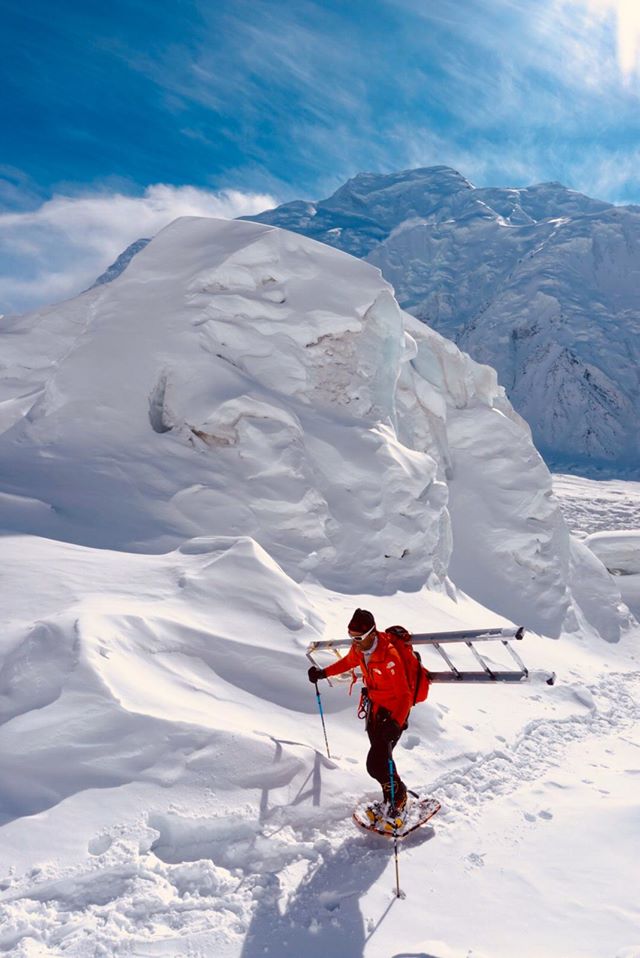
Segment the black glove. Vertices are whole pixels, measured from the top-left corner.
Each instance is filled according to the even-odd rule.
[[[402,731],[402,729],[398,722],[392,718],[391,713],[385,707],[378,709],[376,719],[380,729],[384,731],[385,735],[388,739],[399,738]]]
[[[317,683],[318,680],[326,678],[325,670],[320,669],[315,666],[311,666],[308,671],[308,677],[310,682],[314,684]]]

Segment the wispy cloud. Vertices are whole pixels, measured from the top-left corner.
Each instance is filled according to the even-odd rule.
[[[574,16],[580,17],[592,30],[594,26],[601,26],[603,22],[614,25],[615,32],[617,60],[620,72],[625,81],[629,83],[640,74],[640,6],[636,0],[565,0],[563,6],[573,11]]]
[[[75,295],[88,286],[135,239],[152,236],[174,219],[186,215],[232,218],[258,212],[275,205],[274,197],[263,194],[250,194],[232,190],[212,192],[187,186],[179,187],[157,184],[147,188],[142,196],[132,196],[116,192],[103,192],[80,196],[59,195],[29,211],[0,213],[0,260],[3,264],[0,276],[0,312],[20,312]]]
[[[552,168],[556,155],[595,152],[605,142],[616,156],[640,133],[637,73],[630,73],[640,34],[640,0],[437,0],[352,0],[348,5],[338,0],[239,0],[211,4],[208,0],[170,1],[160,7],[149,0],[136,0],[132,26],[89,18],[81,31],[92,35],[90,50],[100,69],[86,97],[75,73],[59,86],[47,115],[54,114],[47,136],[47,164],[24,164],[38,177],[85,179],[120,174],[141,185],[159,180],[219,188],[232,184],[247,191],[276,192],[283,197],[318,196],[359,170],[406,168],[416,162],[451,163],[476,179],[487,169],[509,180],[562,178],[569,167]],[[95,90],[113,88],[117,110],[95,110]],[[55,61],[58,73],[85,49],[77,42]],[[67,170],[65,164],[81,157],[90,173]],[[59,36],[61,43],[78,20],[74,13]],[[56,143],[60,161],[53,175]],[[82,60],[83,77],[91,66]],[[42,85],[33,94],[40,101]]]

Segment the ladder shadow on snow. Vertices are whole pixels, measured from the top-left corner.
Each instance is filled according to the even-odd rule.
[[[417,953],[411,953],[403,952],[390,956],[390,958],[438,958],[440,957],[430,953],[421,952]]]
[[[270,887],[266,888],[254,914],[240,958],[264,958],[265,953],[282,958],[324,958],[328,955],[338,955],[342,958],[361,958],[366,947],[391,912],[403,906],[395,896],[392,844],[382,837],[362,834],[348,839],[339,846],[319,853],[318,862],[286,902],[282,910],[278,903],[282,893],[278,874],[272,874]],[[361,915],[360,900],[378,880],[387,869],[389,900],[380,916]],[[433,828],[427,826],[404,844],[407,848],[416,848],[428,842],[435,834]],[[438,958],[421,954],[414,958]]]
[[[315,752],[313,766],[299,788],[294,798],[288,801],[287,805],[298,805],[310,799],[313,806],[320,806],[322,779],[322,768],[333,769],[337,767],[335,763],[317,750],[305,743],[282,739],[278,739],[270,735],[269,737],[275,746],[273,764],[276,765],[282,761],[285,753],[283,746],[296,746],[311,749]],[[266,822],[279,806],[269,808],[269,793],[273,790],[274,786],[262,788],[259,809],[259,819],[261,823]]]

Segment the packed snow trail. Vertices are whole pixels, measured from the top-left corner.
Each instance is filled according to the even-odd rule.
[[[574,687],[572,694],[588,708],[588,714],[555,719],[541,719],[529,724],[511,749],[503,748],[477,758],[463,770],[462,776],[458,770],[440,777],[428,786],[428,791],[441,801],[445,815],[452,818],[477,817],[484,803],[510,794],[526,782],[534,781],[549,769],[561,764],[563,750],[573,741],[620,732],[640,721],[640,672],[606,675],[595,685]],[[601,712],[601,705],[607,703],[609,711]]]

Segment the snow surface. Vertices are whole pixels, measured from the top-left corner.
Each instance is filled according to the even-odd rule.
[[[640,548],[640,483],[620,480],[613,480],[596,482],[588,479],[558,474],[554,479],[553,486],[566,520],[574,535],[583,541],[612,573],[623,573],[616,576],[616,585],[624,602],[636,618],[640,620],[640,564],[638,557]]]
[[[60,306],[2,324],[0,472],[0,587],[5,620],[0,646],[0,951],[20,958],[74,956],[373,956],[636,958],[640,951],[636,856],[639,705],[638,631],[621,602],[617,580],[565,526],[548,472],[490,369],[474,363],[449,342],[402,312],[374,267],[297,235],[251,223],[184,219],[156,236],[116,280]],[[349,817],[355,802],[374,791],[364,769],[365,735],[345,683],[321,686],[332,757],[328,759],[304,651],[318,637],[342,636],[354,606],[371,607],[382,626],[398,621],[416,631],[521,623],[533,630],[519,647],[533,678],[520,686],[433,686],[429,700],[415,710],[396,755],[408,784],[441,800],[443,811],[400,850],[402,901],[395,898],[390,844],[357,831]],[[500,646],[485,651],[499,665],[506,655]],[[553,689],[542,678],[550,669],[560,677]]]
[[[366,259],[378,267],[393,286],[401,306],[451,339],[481,362],[494,366],[514,406],[531,426],[536,444],[550,461],[580,471],[587,467],[619,474],[623,468],[636,478],[640,464],[639,397],[637,376],[640,321],[637,293],[640,270],[640,208],[601,202],[552,182],[524,188],[476,188],[453,169],[440,166],[386,174],[359,173],[331,197],[314,203],[290,202],[253,219],[298,231]]]
[[[608,570],[616,574],[627,575],[640,573],[640,529],[612,532],[601,532],[592,534],[586,538],[585,543],[600,559]]]
[[[9,570],[3,597],[9,628],[3,636],[2,700],[2,849],[0,877],[0,948],[12,955],[264,955],[358,955],[511,956],[515,945],[522,956],[625,956],[638,954],[637,847],[638,821],[635,779],[640,771],[637,636],[615,646],[593,639],[529,640],[521,650],[535,675],[525,687],[432,687],[429,701],[415,710],[397,757],[407,781],[444,803],[436,822],[402,846],[400,864],[405,901],[396,901],[390,844],[358,833],[349,818],[354,802],[373,790],[364,770],[365,735],[345,686],[322,687],[332,758],[327,760],[313,691],[306,680],[303,648],[324,630],[341,635],[355,602],[373,606],[379,619],[441,629],[502,621],[468,600],[424,593],[353,597],[296,584],[250,539],[199,538],[164,556],[127,555],[31,537],[4,537],[3,569]],[[552,689],[535,677],[539,668],[556,668],[561,682]]]
[[[574,536],[582,539],[595,532],[640,528],[640,482],[620,480],[595,481],[587,478],[560,474],[555,474],[553,478],[553,488],[566,521]]]

